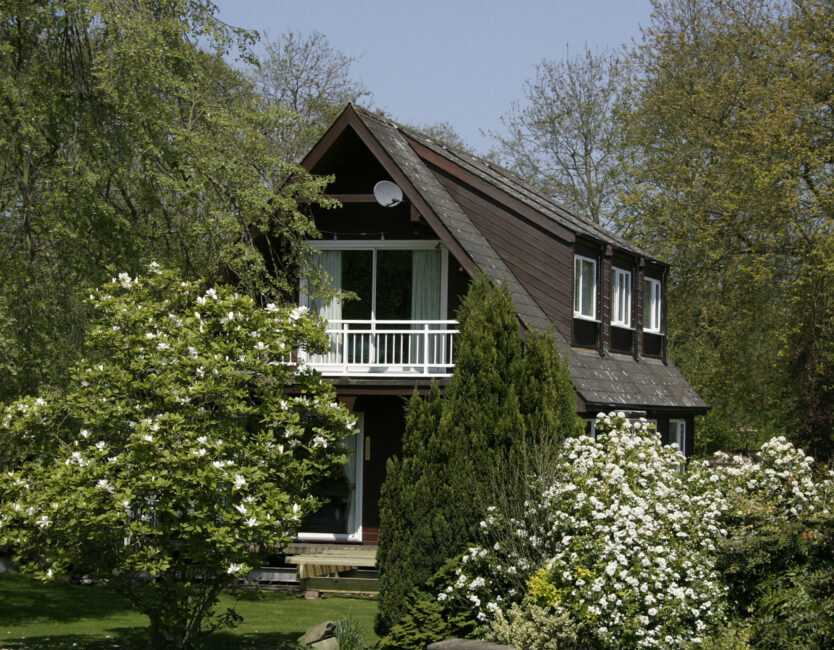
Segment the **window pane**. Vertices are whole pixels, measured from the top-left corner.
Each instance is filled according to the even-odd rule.
[[[661,285],[659,281],[648,278],[644,280],[644,326],[648,331],[660,332],[661,315],[660,306],[660,293]]]
[[[594,263],[590,261],[582,260],[582,290],[581,313],[586,316],[591,317],[595,316],[594,294],[595,280]]]
[[[631,306],[631,277],[629,273],[623,273],[621,280],[623,286],[621,291],[622,297],[621,320],[626,326],[630,326]]]
[[[660,331],[661,327],[661,282],[654,282],[654,293],[653,306],[654,326],[655,330]]]
[[[346,250],[341,252],[342,256],[342,289],[356,294],[359,299],[345,300],[342,309],[342,318],[346,320],[371,318],[372,296],[372,270],[373,252],[369,250]]]
[[[575,278],[574,295],[574,312],[581,312],[581,277],[582,261],[577,258],[575,261],[575,270],[574,274]]]
[[[411,318],[412,294],[412,251],[406,250],[379,250],[377,254],[377,282],[376,303],[377,307],[376,320],[406,320]]]

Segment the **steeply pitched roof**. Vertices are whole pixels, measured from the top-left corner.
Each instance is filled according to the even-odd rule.
[[[572,213],[550,199],[541,195],[511,173],[474,156],[450,149],[411,129],[350,104],[343,114],[348,124],[354,115],[410,186],[402,189],[408,194],[412,190],[420,196],[409,196],[413,204],[417,201],[428,207],[446,232],[442,236],[450,236],[480,271],[487,275],[494,284],[506,283],[513,299],[519,319],[528,328],[554,331],[561,351],[567,357],[574,386],[589,408],[623,407],[638,408],[665,408],[705,410],[706,406],[673,364],[646,358],[638,360],[628,355],[610,354],[601,357],[596,351],[573,348],[548,317],[461,207],[447,191],[415,148],[416,142],[443,159],[463,169],[562,228],[577,234],[648,259],[655,260],[643,250],[587,219]],[[328,143],[327,133],[321,143]]]
[[[588,218],[575,214],[552,199],[544,196],[510,171],[476,156],[449,147],[417,131],[399,124],[387,118],[383,118],[360,107],[353,107],[366,125],[377,124],[378,130],[393,129],[400,134],[416,141],[443,157],[454,163],[555,222],[576,233],[599,242],[608,243],[622,250],[644,258],[659,261],[643,249],[604,228]]]

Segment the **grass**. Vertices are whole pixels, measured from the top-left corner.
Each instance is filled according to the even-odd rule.
[[[0,650],[37,648],[85,650],[101,650],[117,648],[130,650],[144,648],[147,642],[147,618],[133,611],[125,599],[107,588],[57,583],[46,584],[18,574],[0,574]],[[342,616],[349,616],[359,625],[366,643],[373,644],[378,640],[373,631],[373,622],[377,609],[377,601],[333,596],[308,601],[295,593],[263,592],[254,597],[251,591],[238,594],[224,594],[217,608],[218,613],[231,606],[245,618],[242,624],[233,630],[217,632],[207,637],[202,647],[212,650],[227,648],[265,649],[294,648],[296,640],[310,627],[326,620],[337,620]]]

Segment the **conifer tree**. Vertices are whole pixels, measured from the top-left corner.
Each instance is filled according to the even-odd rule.
[[[455,371],[442,397],[435,385],[424,400],[415,393],[408,406],[402,460],[391,459],[381,499],[381,529],[378,559],[381,596],[377,631],[384,634],[406,613],[408,593],[424,582],[475,539],[484,504],[489,502],[497,469],[524,455],[524,449],[545,437],[559,440],[576,429],[578,419],[573,406],[573,388],[552,336],[534,332],[529,333],[526,347],[522,341],[519,324],[510,294],[505,286],[492,287],[487,277],[476,277],[458,313],[461,332],[456,350]]]

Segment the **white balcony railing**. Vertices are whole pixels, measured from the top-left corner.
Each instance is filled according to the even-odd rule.
[[[451,375],[454,365],[454,337],[459,331],[455,320],[428,320],[422,321],[400,320],[333,320],[328,323],[327,331],[330,341],[330,351],[322,355],[308,355],[306,362],[327,376],[344,376],[384,374],[388,376],[416,376],[439,377]]]

